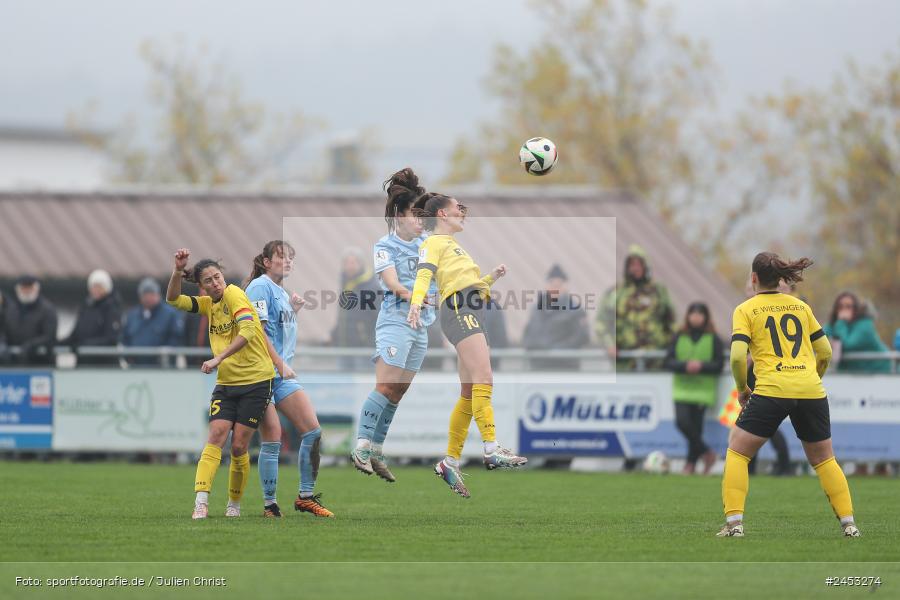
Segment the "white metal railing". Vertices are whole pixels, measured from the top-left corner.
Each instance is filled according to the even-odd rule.
[[[207,358],[212,356],[210,349],[205,347],[168,347],[81,346],[75,351],[68,346],[55,346],[54,351],[57,367],[63,368],[77,366],[76,356],[101,358],[105,357],[118,359],[126,367],[128,358],[154,357],[159,359],[159,366],[186,368],[188,359]],[[498,370],[530,370],[543,359],[578,359],[578,370],[610,370],[614,362],[605,349],[598,348],[576,349],[528,350],[521,348],[499,348],[491,350],[491,357],[499,361]],[[373,350],[369,348],[302,346],[295,350],[295,363],[302,365],[309,362],[324,370],[346,370],[348,361],[358,361],[361,366],[372,356]],[[630,350],[618,352],[617,359],[630,361],[629,368],[638,371],[659,370],[659,362],[667,354],[662,350]],[[849,362],[871,360],[890,361],[892,373],[900,373],[900,351],[883,352],[856,352],[843,354],[840,360]],[[456,355],[454,350],[447,348],[428,349],[427,359],[435,361],[453,359]],[[21,352],[20,347],[8,347],[7,352],[12,356],[18,356]]]

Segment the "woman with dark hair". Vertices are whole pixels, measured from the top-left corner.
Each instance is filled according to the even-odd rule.
[[[718,391],[718,376],[724,364],[723,344],[714,329],[708,306],[702,302],[694,302],[688,307],[683,326],[673,337],[669,345],[664,366],[675,373],[673,380],[673,396],[677,426],[688,442],[688,451],[683,473],[694,474],[698,458],[703,458],[703,473],[708,475],[716,460],[716,454],[702,439],[705,412],[707,407],[715,405]]]
[[[855,524],[850,492],[845,475],[836,461],[832,446],[828,400],[821,378],[827,369],[832,353],[827,337],[807,304],[801,300],[778,291],[781,280],[788,285],[802,281],[802,272],[813,263],[807,258],[787,262],[774,253],[764,252],[754,257],[750,282],[757,294],[737,307],[734,312],[730,362],[742,409],[730,436],[723,478],[722,492],[726,523],[718,533],[718,537],[744,537],[743,512],[749,485],[748,463],[762,445],[773,436],[784,419],[788,416],[840,524],[844,537],[859,537],[860,533]],[[747,351],[753,357],[756,385],[752,391],[747,384]]]
[[[192,519],[205,519],[208,515],[209,494],[221,459],[222,450],[231,432],[231,464],[229,472],[229,498],[225,517],[239,517],[241,500],[249,475],[250,467],[248,445],[263,416],[270,401],[275,370],[266,345],[265,336],[256,312],[242,289],[225,281],[221,266],[215,260],[203,259],[187,270],[189,250],[183,248],[176,251],[174,269],[168,285],[166,297],[168,303],[185,312],[202,313],[208,317],[212,358],[202,364],[201,371],[208,374],[217,369],[216,383],[209,406],[209,435],[197,467],[195,482],[196,499]],[[181,294],[182,278],[194,282],[209,295],[189,296]]]
[[[273,382],[273,402],[267,409],[260,427],[260,450],[258,466],[264,501],[263,517],[278,518],[282,516],[276,496],[282,430],[277,411],[286,416],[300,435],[300,444],[298,452],[299,484],[298,496],[294,503],[294,508],[321,517],[334,517],[333,513],[320,503],[321,494],[314,494],[320,459],[321,429],[311,400],[298,381],[291,366],[297,342],[296,312],[305,304],[298,294],[289,294],[283,287],[284,280],[292,272],[295,249],[284,240],[274,240],[267,243],[260,254],[255,257],[246,292],[263,326],[268,354],[280,374]]]
[[[874,324],[874,318],[870,313],[869,308],[857,295],[849,291],[839,293],[834,302],[829,322],[824,326],[824,330],[829,339],[840,343],[840,353],[857,352],[888,352],[888,348],[880,338]],[[890,373],[891,367],[889,360],[879,360],[865,359],[863,360],[839,360],[837,367],[838,371],[857,373]]]
[[[383,445],[399,403],[422,364],[428,348],[428,334],[426,329],[436,318],[433,306],[426,306],[422,313],[423,328],[415,329],[405,322],[419,259],[419,250],[425,240],[421,222],[412,214],[413,204],[425,191],[412,169],[406,168],[393,174],[382,186],[387,194],[384,217],[389,231],[374,245],[374,271],[379,280],[384,296],[375,326],[375,352],[372,357],[375,367],[376,383],[361,407],[358,423],[357,444],[350,454],[356,469],[368,475],[376,474],[386,482],[394,482],[396,478],[387,466],[383,451]],[[435,290],[432,285],[428,295],[433,297]]]
[[[426,193],[415,202],[414,214],[422,219],[425,229],[432,233],[420,248],[417,274],[407,317],[408,322],[414,329],[421,325],[424,300],[434,278],[437,284],[441,306],[440,317],[442,331],[457,350],[461,393],[450,419],[447,456],[435,466],[435,472],[459,495],[470,497],[459,468],[459,460],[471,421],[475,420],[484,442],[483,459],[487,469],[514,468],[526,464],[526,459],[499,445],[496,438],[492,404],[492,372],[488,341],[484,331],[486,306],[492,284],[507,273],[503,263],[483,277],[478,266],[456,241],[453,236],[464,229],[467,208],[454,198],[442,194]]]

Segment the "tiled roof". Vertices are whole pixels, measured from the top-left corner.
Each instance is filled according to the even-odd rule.
[[[0,277],[13,277],[26,271],[46,278],[84,277],[94,268],[105,268],[116,278],[134,279],[144,275],[168,277],[173,250],[183,245],[192,249],[192,258],[213,257],[222,259],[230,279],[246,277],[252,260],[267,240],[286,237],[298,248],[295,276],[287,284],[301,291],[338,289],[340,257],[345,246],[359,246],[368,255],[374,242],[385,233],[383,194],[357,188],[322,188],[286,193],[125,190],[94,193],[0,192]],[[720,331],[728,332],[732,309],[739,300],[738,292],[709,270],[657,215],[628,194],[573,187],[479,189],[461,187],[450,191],[471,208],[466,230],[457,238],[485,272],[502,261],[509,265],[510,275],[498,285],[498,292],[540,288],[551,264],[559,263],[568,274],[572,291],[582,294],[602,294],[622,272],[622,261],[630,244],[639,244],[646,250],[654,277],[668,285],[681,321],[686,304],[699,298],[709,303]],[[336,316],[336,309],[301,318],[301,339],[325,340]],[[519,338],[527,316],[524,311],[509,310],[506,317],[512,338]]]

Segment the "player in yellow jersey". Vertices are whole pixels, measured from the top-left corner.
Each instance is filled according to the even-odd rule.
[[[722,488],[726,525],[716,534],[721,537],[744,537],[743,512],[749,485],[748,464],[762,445],[773,436],[784,419],[788,416],[809,460],[816,473],[846,537],[857,537],[861,534],[855,524],[849,486],[842,470],[836,461],[832,447],[828,401],[821,379],[827,369],[831,356],[830,344],[809,306],[802,300],[777,291],[781,280],[789,285],[802,280],[802,272],[813,263],[806,257],[790,263],[769,252],[762,252],[753,259],[751,279],[756,294],[734,310],[730,361],[742,409],[729,439]],[[756,384],[752,391],[747,385],[747,350],[753,359]]]
[[[183,311],[204,314],[208,317],[210,345],[214,356],[202,364],[201,369],[206,374],[218,369],[209,409],[209,435],[197,467],[195,482],[196,499],[192,519],[205,519],[208,514],[208,498],[228,435],[232,431],[231,462],[229,474],[229,498],[225,517],[240,517],[240,503],[249,475],[250,468],[248,445],[262,418],[270,401],[275,370],[263,330],[256,311],[241,288],[226,283],[220,266],[213,260],[203,259],[187,271],[189,249],[179,249],[175,254],[175,263],[167,291],[167,302]],[[181,294],[181,284],[183,277],[196,283],[209,295],[203,296],[189,296]]]
[[[487,469],[520,467],[528,460],[497,444],[491,399],[493,382],[488,341],[483,327],[485,311],[491,285],[506,273],[505,265],[501,265],[484,277],[477,265],[452,236],[464,229],[466,207],[453,198],[442,194],[426,193],[415,202],[414,214],[422,219],[425,229],[433,233],[420,246],[418,267],[407,320],[413,328],[419,327],[421,308],[433,277],[436,279],[441,306],[439,312],[442,331],[457,350],[461,392],[450,419],[447,456],[435,466],[435,472],[459,495],[470,497],[458,465],[470,423],[474,419],[482,436],[484,446],[483,459]]]

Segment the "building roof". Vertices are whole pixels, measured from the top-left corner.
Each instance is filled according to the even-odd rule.
[[[356,187],[324,187],[274,193],[233,191],[161,190],[151,191],[131,189],[89,193],[0,193],[0,277],[12,278],[26,271],[46,278],[84,277],[95,268],[107,269],[115,278],[137,279],[147,274],[167,279],[175,248],[190,247],[193,259],[212,257],[221,259],[229,277],[238,280],[248,275],[252,260],[268,239],[289,239],[298,251],[294,275],[285,285],[298,291],[338,290],[341,254],[349,246],[361,247],[368,256],[375,241],[386,233],[383,194]],[[706,269],[700,260],[654,212],[628,194],[580,187],[475,188],[459,187],[451,191],[470,207],[466,230],[457,239],[485,272],[503,261],[511,273],[496,288],[515,303],[522,290],[540,290],[549,267],[557,263],[568,273],[571,292],[585,296],[587,309],[596,309],[597,298],[621,277],[623,260],[630,245],[639,243],[646,251],[655,279],[666,284],[675,303],[678,321],[688,303],[700,298],[708,303],[721,330],[727,331],[739,294],[723,279]],[[301,312],[301,340],[326,340],[338,309],[305,318]],[[518,339],[527,319],[527,310],[514,310],[507,310],[507,323],[512,338]]]
[[[88,145],[89,140],[106,138],[109,132],[99,130],[87,129],[78,129],[62,127],[32,126],[0,125],[0,141],[23,143],[45,143],[79,145]]]

